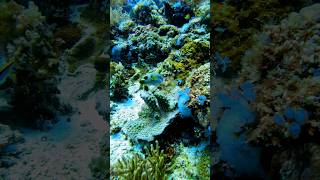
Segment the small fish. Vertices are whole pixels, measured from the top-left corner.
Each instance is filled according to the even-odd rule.
[[[10,69],[11,66],[13,65],[14,61],[11,61],[5,64],[0,67],[0,83],[6,78],[9,73],[8,73]]]
[[[144,76],[143,81],[144,84],[152,85],[156,85],[161,84],[164,80],[163,76],[161,74],[154,72],[152,73],[148,73],[148,74]]]

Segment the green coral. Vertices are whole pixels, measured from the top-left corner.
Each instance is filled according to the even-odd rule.
[[[172,111],[176,108],[177,102],[178,101],[174,100],[176,98],[171,94],[166,93],[164,90],[158,90],[154,92],[154,96],[156,97],[158,104],[161,110],[168,112]]]
[[[159,27],[158,33],[160,36],[164,36],[167,35],[169,37],[175,37],[175,34],[176,36],[179,32],[178,28],[176,26],[172,25],[163,25]]]
[[[157,26],[161,25],[166,24],[166,20],[162,17],[158,11],[158,8],[155,2],[151,0],[141,0],[133,7],[131,15],[135,22],[142,24],[151,24]]]
[[[168,179],[169,172],[171,171],[171,166],[170,159],[164,152],[164,150],[160,150],[160,147],[157,140],[155,146],[151,144],[150,148],[145,148],[146,153],[144,158],[141,154],[136,153],[131,157],[124,157],[115,164],[112,168],[112,179],[116,179],[123,180],[127,179],[134,180],[146,180],[151,179],[160,180],[164,180]]]
[[[139,118],[135,119],[129,120],[125,123],[123,129],[124,133],[128,135],[129,139],[135,141],[140,140],[149,141],[153,141],[156,136],[162,134],[167,126],[174,120],[178,113],[176,109],[177,101],[176,95],[179,88],[170,89],[172,90],[168,93],[167,90],[159,90],[157,87],[148,91],[141,91],[141,97],[145,102],[141,109],[139,113]]]
[[[158,72],[165,75],[171,77],[173,81],[173,79],[180,79],[185,80],[188,76],[190,72],[193,69],[199,66],[199,65],[209,61],[208,57],[209,57],[210,46],[208,41],[198,39],[187,43],[177,52],[178,51],[172,51],[167,59],[163,60],[165,61],[159,65],[158,66]]]
[[[112,17],[109,22],[111,27],[114,26],[118,25],[118,23],[122,20],[130,20],[130,18],[129,14],[123,12],[125,11],[120,7],[122,6],[117,6],[117,3],[111,3],[110,13],[110,17]]]
[[[159,105],[158,107],[158,102],[155,96],[149,92],[148,92],[144,91],[146,92],[141,93],[141,97],[144,101],[146,104],[150,109],[151,110],[155,112],[159,112],[160,110]]]
[[[110,72],[112,75],[110,81],[110,96],[111,100],[115,100],[117,101],[126,98],[128,95],[128,88],[129,84],[128,83],[129,79],[128,74],[128,70],[124,68],[124,66],[120,63],[111,62],[110,65]]]

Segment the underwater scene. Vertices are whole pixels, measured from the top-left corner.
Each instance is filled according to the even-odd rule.
[[[129,0],[127,1],[111,1],[110,23],[111,29],[110,96],[110,173],[111,179],[128,179],[132,180],[149,179],[210,179],[210,119],[210,32],[209,28],[210,18],[210,4],[209,0],[195,1],[137,0]]]
[[[95,177],[96,164],[103,165],[108,168],[106,161],[102,161],[99,155],[105,148],[100,143],[103,139],[107,131],[107,124],[106,111],[107,97],[104,83],[108,69],[107,50],[108,38],[107,1],[83,0],[0,0],[0,6],[0,180],[12,180],[81,179],[87,180]]]
[[[226,0],[224,1],[213,1],[211,5],[211,31],[212,35],[211,44],[214,63],[214,74],[212,74],[211,99],[212,130],[211,175],[212,179],[270,179],[293,180],[313,180],[320,179],[320,140],[320,103],[319,99],[320,85],[320,5],[318,0],[294,0],[290,1],[274,0],[255,1],[251,0]]]
[[[49,180],[56,179],[103,180],[107,179],[124,180],[252,180],[320,180],[320,0],[314,0],[110,0],[0,0],[0,180]]]

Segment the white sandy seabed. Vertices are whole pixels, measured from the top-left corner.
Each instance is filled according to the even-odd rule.
[[[48,131],[42,131],[27,129],[22,129],[21,132],[26,142],[19,144],[17,148],[22,150],[15,164],[1,173],[5,175],[6,179],[37,179],[42,180],[51,179],[91,179],[91,173],[88,166],[93,158],[99,156],[99,142],[105,134],[108,128],[106,122],[98,113],[96,109],[96,103],[100,95],[106,92],[98,92],[90,94],[86,100],[79,100],[79,96],[93,86],[96,71],[92,65],[83,65],[78,70],[76,75],[64,77],[59,85],[61,92],[61,98],[70,104],[75,111],[71,116],[65,117],[59,117],[60,121],[54,125],[52,129]]]

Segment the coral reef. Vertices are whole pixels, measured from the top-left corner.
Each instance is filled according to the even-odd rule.
[[[140,0],[132,9],[131,16],[133,20],[139,24],[145,24],[143,25],[150,24],[157,26],[161,25],[166,24],[166,23],[163,17],[159,14],[157,5],[154,1],[150,0]]]
[[[109,175],[109,163],[104,147],[100,147],[104,156],[96,159],[89,165],[91,158],[96,157],[99,152],[98,141],[107,130],[107,125],[103,118],[107,121],[106,110],[106,100],[105,88],[106,72],[110,70],[108,61],[109,57],[101,52],[108,49],[107,32],[106,14],[107,1],[87,0],[6,0],[0,2],[0,100],[0,179],[44,179],[48,178],[69,179],[79,178],[84,179],[106,179]],[[63,162],[62,159],[69,159]]]
[[[320,178],[314,170],[317,165],[317,158],[315,154],[318,150],[317,138],[319,134],[317,123],[319,106],[318,95],[320,86],[317,74],[319,63],[319,4],[314,4],[310,1],[293,1],[289,2],[275,1],[248,2],[231,0],[215,4],[213,18],[214,23],[213,27],[217,34],[214,60],[218,69],[214,82],[214,102],[212,106],[213,120],[213,129],[216,135],[214,143],[217,151],[213,153],[215,161],[212,168],[214,178],[261,178],[279,179]],[[308,157],[301,155],[308,153]],[[272,11],[267,10],[272,7]]]
[[[291,13],[288,18],[282,21],[280,25],[270,26],[266,26],[264,31],[260,36],[265,36],[268,42],[258,41],[254,49],[250,50],[244,58],[240,81],[247,79],[256,83],[257,97],[256,104],[252,107],[257,110],[257,115],[261,122],[256,130],[262,132],[252,132],[258,135],[254,141],[259,141],[267,145],[281,145],[271,141],[276,137],[280,139],[290,136],[294,138],[299,136],[301,127],[312,122],[316,122],[317,114],[314,110],[319,108],[317,97],[320,89],[320,85],[317,79],[319,77],[313,75],[313,71],[319,66],[319,42],[316,28],[319,24],[316,18],[319,14],[318,10],[319,4],[302,9],[299,14]],[[267,131],[271,126],[273,130]],[[308,28],[308,31],[303,30]]]
[[[211,22],[215,35],[213,38],[212,42],[215,42],[215,46],[213,46],[215,52],[220,52],[222,56],[226,56],[233,60],[227,74],[236,75],[241,66],[240,65],[240,60],[249,48],[253,47],[254,39],[255,34],[262,30],[264,24],[276,24],[278,23],[291,12],[296,11],[312,3],[312,1],[301,1],[303,0],[285,1],[270,0],[264,1],[254,1],[232,0],[226,0],[228,1],[214,2],[212,6],[212,15]]]
[[[56,79],[54,76],[58,71],[58,60],[56,59],[56,55],[52,47],[52,33],[46,24],[45,20],[34,3],[30,2],[27,9],[12,1],[8,3],[2,3],[1,6],[5,11],[9,11],[2,19],[3,24],[7,24],[13,29],[1,35],[2,39],[8,38],[12,41],[5,40],[3,41],[6,53],[5,60],[7,62],[13,61],[14,73],[10,73],[10,79],[11,83],[7,86],[12,88],[10,94],[11,98],[10,101],[16,113],[23,118],[26,124],[34,127],[39,126],[41,127],[44,122],[54,120],[56,111],[59,105],[59,101],[56,96],[58,94],[58,90],[56,86]],[[8,24],[16,22],[15,26]]]
[[[111,97],[115,97],[114,88],[124,89],[117,94],[126,94],[121,101],[112,98],[112,109],[110,122],[111,126],[111,141],[115,141],[118,145],[111,148],[112,159],[118,159],[113,154],[124,157],[121,167],[129,170],[135,168],[136,172],[130,172],[130,178],[147,178],[149,172],[143,167],[149,156],[136,146],[152,144],[155,140],[161,142],[159,146],[171,153],[172,158],[168,159],[168,163],[179,156],[172,152],[176,144],[184,143],[181,151],[192,146],[196,148],[209,138],[210,125],[209,120],[209,106],[210,96],[209,92],[210,72],[209,53],[210,49],[209,16],[210,5],[208,1],[167,1],[139,0],[125,3],[117,2],[110,6],[115,18],[112,23],[111,32],[112,45],[111,50],[111,68],[117,64],[122,64],[121,70],[111,74]],[[196,168],[202,170],[190,170],[188,177],[200,177],[208,180],[209,174],[204,164]],[[173,176],[172,171],[167,173],[153,178],[160,179]],[[177,173],[177,178],[184,178],[184,173]],[[192,160],[196,153],[190,153],[190,157]],[[203,162],[208,162],[208,155]],[[119,134],[126,139],[118,138]],[[132,164],[130,167],[124,164]],[[205,150],[200,149],[201,153]],[[192,169],[191,165],[187,167]]]
[[[175,179],[175,177],[184,177],[184,179],[207,179],[210,175],[210,157],[208,148],[208,144],[204,142],[198,146],[194,146],[186,147],[182,144],[178,145],[175,149],[176,157],[173,162],[173,172],[170,177],[170,178]]]

